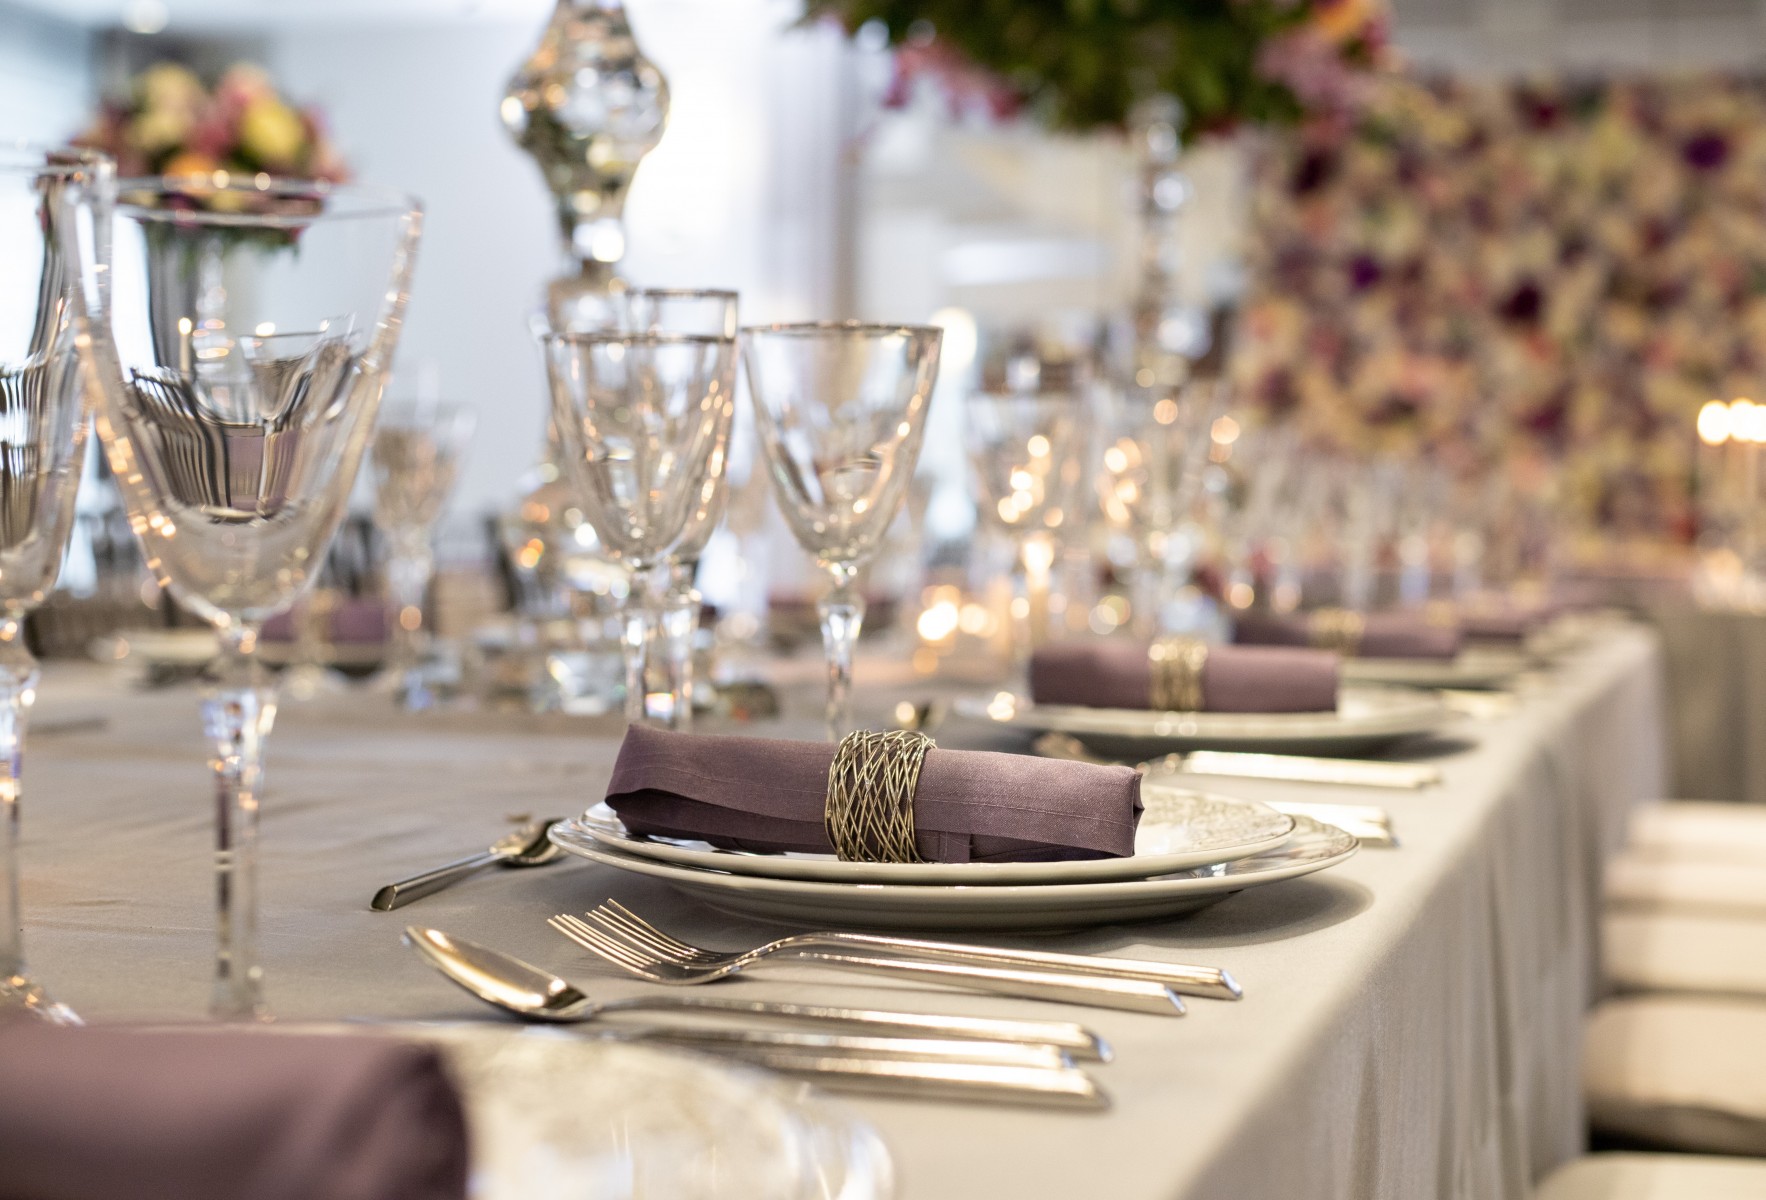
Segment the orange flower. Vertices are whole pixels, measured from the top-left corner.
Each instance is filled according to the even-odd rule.
[[[176,155],[166,163],[162,169],[162,174],[169,176],[206,176],[219,169],[219,163],[213,159],[201,154],[187,151]]]
[[[1311,0],[1311,24],[1334,43],[1346,42],[1363,33],[1383,10],[1381,0]]]

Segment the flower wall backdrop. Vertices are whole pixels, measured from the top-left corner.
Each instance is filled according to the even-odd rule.
[[[1558,464],[1559,498],[1597,529],[1684,540],[1696,533],[1692,501],[1695,417],[1705,400],[1760,395],[1766,368],[1766,80],[1702,77],[1577,83],[1479,85],[1389,77],[1378,84],[1360,131],[1344,140],[1304,134],[1276,143],[1260,164],[1253,272],[1237,369],[1251,397],[1272,415],[1292,414],[1311,433],[1371,453],[1419,454],[1463,476],[1496,466],[1526,477]]]

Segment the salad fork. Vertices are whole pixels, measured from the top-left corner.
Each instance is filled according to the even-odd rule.
[[[806,951],[792,957],[851,970],[1020,998],[1171,1016],[1184,1014],[1184,1002],[1166,985],[1150,982],[970,964]],[[686,962],[610,934],[573,916],[562,914],[549,919],[547,925],[606,961],[648,981],[673,986],[693,986],[723,980],[751,965],[755,958],[736,954],[710,964]]]
[[[976,965],[1079,976],[1083,978],[1140,981],[1166,986],[1173,992],[1218,999],[1238,999],[1242,991],[1230,974],[1217,968],[947,943],[848,933],[819,932],[780,938],[745,952],[717,952],[678,940],[640,918],[615,900],[610,900],[585,914],[587,922],[564,916],[556,920],[595,932],[631,957],[669,962],[702,970],[717,969],[729,974],[771,954],[802,958],[823,958],[828,952],[858,951],[866,956],[970,966]]]

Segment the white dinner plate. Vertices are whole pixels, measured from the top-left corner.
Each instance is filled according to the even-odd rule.
[[[1341,687],[1335,712],[1265,713],[1173,712],[1032,704],[1029,700],[1001,692],[991,700],[961,699],[953,707],[962,716],[1027,730],[1066,733],[1109,757],[1146,758],[1165,753],[1205,749],[1335,756],[1369,753],[1403,738],[1433,731],[1454,716],[1438,697],[1412,688],[1352,684]]]
[[[690,1053],[546,1030],[479,1024],[320,1025],[293,1023],[266,1028],[264,1035],[310,1032],[395,1036],[437,1045],[462,1093],[471,1144],[470,1200],[531,1200],[538,1197],[667,1197],[671,1200],[884,1200],[894,1191],[890,1157],[874,1130],[804,1084]]]
[[[1358,658],[1346,659],[1341,666],[1342,679],[1355,683],[1437,689],[1492,690],[1507,687],[1533,665],[1531,657],[1523,651],[1512,649],[1483,650],[1474,648],[1463,652],[1454,659]]]
[[[716,908],[743,916],[810,927],[924,931],[947,930],[1047,931],[1167,917],[1206,907],[1244,889],[1312,873],[1342,862],[1357,851],[1357,838],[1307,817],[1295,817],[1295,832],[1277,848],[1231,862],[1148,880],[1058,884],[985,886],[860,884],[777,879],[683,866],[610,849],[573,821],[553,826],[552,839],[572,853],[618,869],[656,877]]]
[[[1293,819],[1262,803],[1180,789],[1145,788],[1134,856],[1057,862],[947,863],[875,863],[842,861],[830,854],[792,853],[768,854],[721,849],[704,842],[631,835],[608,804],[597,804],[574,823],[576,828],[613,850],[675,864],[773,878],[849,883],[1001,885],[1063,883],[1145,878],[1236,859],[1279,846],[1294,829]]]

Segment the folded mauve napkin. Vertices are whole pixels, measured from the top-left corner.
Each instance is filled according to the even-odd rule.
[[[1334,653],[1298,647],[1210,645],[1201,674],[1202,710],[1220,712],[1311,712],[1336,710],[1339,657]],[[1035,703],[1110,708],[1146,709],[1152,706],[1152,670],[1147,643],[1122,641],[1062,642],[1035,651],[1029,665],[1030,692]]]
[[[329,616],[329,641],[334,644],[382,644],[388,639],[390,625],[387,605],[379,599],[347,599],[332,610]],[[270,642],[292,642],[298,639],[293,616],[289,611],[274,616],[265,622],[262,638]]]
[[[1452,659],[1460,652],[1462,636],[1458,626],[1438,623],[1421,614],[1403,613],[1376,613],[1363,615],[1361,633],[1354,652],[1357,657],[1379,658]],[[1236,620],[1234,640],[1241,644],[1260,645],[1308,646],[1316,643],[1314,613],[1272,614],[1245,614]]]
[[[0,1193],[6,1200],[458,1200],[465,1196],[468,1161],[466,1125],[461,1102],[434,1049],[406,1042],[356,1035],[331,1037],[258,1031],[59,1028],[18,1017],[0,1021]]]
[[[837,747],[829,743],[683,734],[636,726],[627,728],[605,799],[634,834],[705,840],[721,846],[752,851],[834,853],[823,824],[829,772]],[[1140,775],[1131,768],[1051,760],[1011,754],[933,749],[925,757],[913,803],[918,854],[929,862],[1040,861],[1130,856],[1140,812]]]

